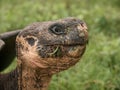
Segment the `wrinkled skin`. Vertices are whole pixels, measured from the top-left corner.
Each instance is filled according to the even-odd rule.
[[[59,20],[55,21],[52,21],[40,23],[36,23],[25,28],[25,30],[20,33],[17,38],[18,54],[18,59],[22,60],[22,62],[28,66],[33,67],[33,68],[38,67],[44,69],[51,69],[51,72],[49,73],[55,73],[59,71],[64,70],[70,67],[76,63],[77,62],[78,62],[85,50],[87,42],[88,42],[88,35],[86,30],[87,28],[85,23],[78,19],[74,18],[68,18]],[[33,59],[30,59],[31,58]]]

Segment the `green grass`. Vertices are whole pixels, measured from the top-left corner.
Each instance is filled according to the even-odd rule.
[[[77,17],[83,20],[87,23],[88,27],[89,35],[89,44],[87,45],[87,49],[80,62],[76,65],[68,70],[64,71],[53,77],[52,81],[50,85],[49,90],[120,90],[120,36],[119,38],[120,32],[120,7],[119,5],[120,1],[118,0],[113,0],[109,1],[105,0],[11,0],[0,0],[0,33],[4,32],[23,28],[27,25],[34,22],[41,21],[53,20],[61,18],[69,17],[70,16]],[[7,72],[9,71],[15,67],[15,62],[13,62],[11,66],[10,66],[3,72]]]

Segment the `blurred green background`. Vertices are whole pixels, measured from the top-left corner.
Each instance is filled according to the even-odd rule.
[[[89,35],[89,44],[87,45],[87,49],[80,62],[78,63],[73,67],[68,70],[64,71],[53,77],[52,81],[50,85],[49,90],[120,90],[120,0],[0,0],[0,33],[13,30],[24,28],[27,25],[34,22],[43,21],[53,20],[61,18],[69,17],[71,16],[79,18],[83,20],[87,23],[88,27]],[[16,67],[16,63],[15,61],[3,72],[7,72],[11,70]]]

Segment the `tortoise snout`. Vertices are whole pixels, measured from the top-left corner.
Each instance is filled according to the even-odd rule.
[[[81,42],[89,43],[88,42],[88,36],[87,27],[85,23],[80,23],[77,27],[79,34],[80,39],[81,37]]]

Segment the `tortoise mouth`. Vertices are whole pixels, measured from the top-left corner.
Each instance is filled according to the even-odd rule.
[[[46,45],[48,46],[45,45],[41,46],[41,47],[38,52],[39,52],[39,55],[43,58],[60,58],[66,56],[72,58],[77,58],[81,57],[84,52],[84,50],[86,46],[86,44],[72,44],[70,45]]]
[[[66,55],[73,58],[77,58],[81,57],[84,52],[85,46],[86,45],[75,45],[73,46],[69,46],[65,47],[66,49]]]
[[[50,52],[49,54],[48,52],[48,56],[56,57],[60,57],[65,56],[73,58],[77,58],[81,57],[85,50],[87,43],[88,45],[88,40],[82,39],[84,40],[80,42],[82,43],[78,42],[77,42],[73,44],[66,44],[52,45],[46,45],[49,47],[53,48]]]

